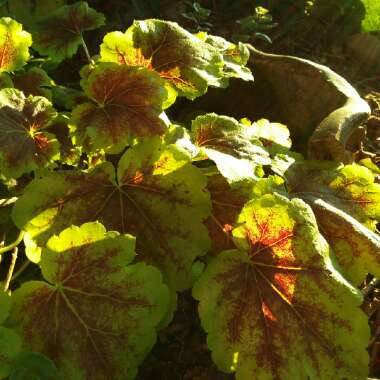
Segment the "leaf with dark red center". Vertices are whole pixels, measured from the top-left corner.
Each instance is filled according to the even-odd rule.
[[[137,137],[156,135],[161,135],[165,132],[166,127],[160,116],[167,93],[165,89],[163,80],[155,73],[143,68],[121,66],[114,63],[100,63],[81,83],[86,94],[93,102],[87,102],[74,108],[71,121],[72,127],[72,134],[75,140],[75,145],[82,145],[87,152],[103,149],[110,153],[119,153]]]
[[[45,131],[46,128],[57,114],[51,104],[46,98],[30,96],[26,98],[23,93],[15,89],[4,89],[0,91],[0,170],[5,176],[16,178],[28,172],[45,166],[54,160],[59,158],[59,144],[53,135]]]
[[[291,201],[279,195],[265,195],[259,199],[248,202],[239,217],[233,235],[237,249],[223,252],[213,259],[193,289],[193,296],[200,301],[199,311],[202,324],[208,334],[208,344],[212,352],[213,359],[219,368],[226,372],[236,371],[236,378],[240,380],[283,380],[306,379],[314,380],[329,379],[365,379],[368,371],[368,355],[366,351],[369,335],[367,318],[359,308],[362,300],[360,292],[348,284],[336,270],[329,256],[329,247],[319,233],[314,217],[309,207],[300,200]]]
[[[223,176],[219,175],[209,176],[207,189],[210,193],[212,206],[211,216],[207,219],[206,223],[213,246],[213,253],[218,253],[227,249],[234,248],[235,246],[232,240],[232,231],[235,226],[236,220],[241,211],[244,204],[249,200],[252,193],[252,184],[250,188],[239,186],[231,189],[231,187]]]
[[[175,23],[166,21],[151,19],[153,20],[137,21],[124,33],[120,32],[113,32],[106,35],[101,46],[100,60],[106,62],[116,62],[120,64],[144,66],[159,73],[161,77],[168,81],[180,96],[185,96],[189,99],[193,99],[205,93],[208,86],[221,87],[223,83],[223,69],[224,63],[222,57],[216,48],[202,41]]]
[[[293,195],[303,199],[307,202],[310,195],[316,198],[320,198],[326,202],[350,215],[369,228],[373,230],[380,219],[380,184],[375,182],[375,175],[367,168],[357,164],[347,165],[346,166],[329,161],[304,161],[292,165],[285,173],[289,192]]]
[[[33,67],[27,71],[15,74],[11,77],[15,88],[22,91],[26,96],[32,95],[35,96],[43,96],[51,101],[52,93],[51,95],[52,80],[45,71],[37,67]]]
[[[5,71],[9,72],[17,70],[24,66],[30,57],[29,48],[32,44],[32,40],[31,35],[27,32],[22,30],[22,25],[7,16],[0,19],[0,72]]]
[[[82,41],[82,32],[95,29],[103,25],[105,21],[103,14],[97,12],[88,6],[87,2],[81,1],[72,5],[62,6],[52,13],[37,23],[33,35],[34,40],[33,47],[42,55],[47,55],[53,61],[59,62],[74,55]]]
[[[234,119],[230,117],[217,115],[212,113],[197,117],[192,123],[192,139],[194,144],[200,148],[200,154],[214,161],[222,175],[226,177],[230,182],[239,181],[246,178],[257,179],[255,171],[257,166],[270,164],[269,154],[265,149],[260,141],[250,127],[239,123]]]
[[[42,253],[41,267],[43,276],[46,281],[31,281],[25,283],[13,293],[14,300],[9,323],[23,336],[26,349],[42,353],[53,360],[63,377],[72,380],[102,380],[107,379],[120,380],[133,379],[137,371],[137,367],[153,346],[156,338],[155,328],[165,314],[168,302],[168,289],[162,282],[162,276],[156,268],[142,263],[130,265],[135,256],[134,250],[135,240],[131,235],[120,235],[116,232],[107,232],[101,223],[86,223],[80,227],[72,226],[49,240]]]
[[[189,286],[191,279],[191,267],[194,260],[207,252],[210,243],[203,220],[208,217],[210,210],[210,202],[208,194],[204,190],[207,180],[198,169],[190,164],[187,157],[173,146],[165,147],[159,138],[145,140],[127,151],[120,160],[117,173],[117,184],[113,166],[107,162],[98,166],[90,173],[64,171],[51,173],[31,183],[13,208],[13,218],[18,226],[23,226],[28,236],[36,241],[39,245],[43,244],[52,233],[56,233],[73,224],[78,225],[88,221],[99,220],[109,229],[130,233],[137,237],[137,246],[138,258],[157,265],[163,272],[167,281],[176,289],[182,289]]]

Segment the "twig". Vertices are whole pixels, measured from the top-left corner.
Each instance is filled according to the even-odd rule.
[[[17,238],[14,242],[7,246],[0,248],[0,255],[11,250],[16,247],[20,244],[24,236],[24,232],[25,231],[21,230]]]
[[[30,264],[32,262],[28,260],[26,260],[20,267],[12,277],[12,281],[19,277]]]
[[[82,33],[81,35],[81,43],[83,48],[88,61],[90,65],[94,65],[95,63],[93,59],[91,57],[86,43],[84,39]]]
[[[15,266],[18,254],[18,248],[16,247],[14,247],[12,254],[11,261],[8,272],[6,278],[4,286],[4,292],[7,292],[9,288]]]

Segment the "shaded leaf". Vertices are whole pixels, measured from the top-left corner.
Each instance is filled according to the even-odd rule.
[[[57,114],[51,104],[46,98],[30,96],[26,98],[23,93],[15,89],[4,89],[0,91],[0,169],[5,176],[16,178],[25,173],[45,166],[53,160],[59,158],[59,145],[54,135],[44,131]]]
[[[2,290],[4,286],[3,283],[0,283],[0,324],[1,324],[7,319],[11,305],[11,296]]]
[[[168,81],[180,96],[185,96],[189,99],[193,99],[205,93],[209,85],[219,87],[223,85],[223,62],[222,57],[215,48],[208,44],[203,42],[173,22],[151,19],[153,20],[137,21],[124,33],[120,32],[108,33],[104,38],[101,48],[101,61],[110,62],[116,62],[120,64],[144,66],[159,73],[161,77]]]
[[[10,375],[9,380],[63,380],[59,373],[54,363],[50,359],[43,355],[39,353],[31,352],[24,352],[20,354],[15,362],[12,366],[12,371]]]
[[[65,0],[7,0],[7,5],[0,7],[0,14],[3,16],[8,16],[13,18],[24,25],[28,27],[33,27],[38,20],[45,17],[55,11],[56,9],[65,4]]]
[[[346,166],[329,161],[303,161],[305,162],[296,163],[289,168],[285,175],[290,193],[307,201],[307,198],[310,194],[320,198],[337,208],[347,213],[371,229],[375,229],[376,224],[380,219],[380,184],[374,182],[375,179],[373,173],[367,168],[357,164],[345,165]]]
[[[200,301],[199,310],[202,324],[208,334],[208,342],[214,361],[220,369],[226,372],[236,371],[236,380],[250,380],[254,378],[262,380],[327,379],[365,379],[367,374],[368,356],[366,351],[369,335],[366,315],[358,308],[362,300],[360,292],[348,284],[336,270],[329,256],[329,247],[319,233],[311,210],[300,200],[291,201],[278,195],[267,195],[247,203],[238,219],[238,225],[232,232],[237,249],[223,252],[213,259],[193,290],[194,297]]]
[[[22,334],[27,349],[43,353],[53,360],[65,379],[76,380],[86,379],[103,380],[107,378],[125,380],[134,378],[139,364],[155,343],[155,327],[165,313],[168,300],[167,288],[163,284],[160,272],[155,268],[142,263],[130,265],[135,256],[134,249],[135,242],[132,236],[109,232],[99,223],[87,223],[80,227],[72,226],[49,240],[42,254],[41,267],[43,276],[46,281],[32,281],[25,283],[13,293],[14,302],[10,322]]]
[[[88,77],[82,80],[81,84],[86,94],[94,102],[82,104],[74,108],[71,121],[72,127],[72,134],[75,140],[75,145],[82,145],[85,151],[94,151],[99,148],[111,153],[119,153],[129,144],[133,142],[133,138],[154,135],[162,135],[166,129],[165,125],[160,116],[163,104],[166,98],[166,92],[163,86],[163,80],[155,73],[142,68],[123,66],[112,63],[101,63],[92,70]]]
[[[16,332],[11,329],[1,326],[0,327],[0,379],[4,379],[11,373],[12,363],[20,352],[22,343],[19,336]]]
[[[89,100],[85,94],[81,91],[64,86],[59,85],[52,87],[52,92],[53,102],[57,107],[62,108],[68,110],[72,110],[76,106]]]
[[[6,71],[9,72],[17,70],[24,66],[29,59],[30,55],[29,52],[29,48],[32,44],[32,40],[31,35],[27,32],[22,30],[22,25],[7,16],[0,19],[0,72]]]
[[[66,5],[59,8],[41,20],[36,24],[34,34],[33,32],[34,42],[33,47],[42,55],[47,55],[53,61],[59,62],[67,58],[71,58],[76,53],[79,46],[82,42],[82,32],[95,29],[101,26],[105,23],[105,19],[103,15],[88,6],[87,2],[81,1],[70,5]]]
[[[1,72],[3,73],[0,73],[0,89],[9,88],[14,88],[12,80],[9,74],[5,72]]]
[[[51,91],[52,84],[52,80],[45,71],[37,67],[34,67],[23,73],[17,73],[12,76],[12,80],[15,88],[22,91],[26,96],[32,95],[35,96],[43,96],[51,101],[52,96]]]
[[[199,170],[190,164],[187,157],[173,146],[165,147],[157,137],[145,140],[127,151],[120,160],[117,171],[117,184],[114,167],[107,162],[97,166],[89,173],[73,171],[60,171],[48,174],[44,177],[33,181],[27,188],[13,209],[13,218],[18,226],[22,226],[39,245],[43,244],[52,233],[56,233],[73,224],[78,225],[88,221],[99,220],[109,229],[130,233],[137,237],[137,248],[138,258],[157,265],[163,272],[167,281],[177,289],[183,289],[189,286],[191,274],[191,266],[195,258],[206,253],[209,247],[207,231],[202,222],[208,216],[210,209],[209,197],[205,192],[206,180]]]

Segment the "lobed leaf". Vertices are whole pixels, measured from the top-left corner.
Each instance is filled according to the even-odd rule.
[[[46,98],[30,96],[26,98],[20,90],[12,89],[4,89],[0,91],[0,169],[5,176],[16,178],[27,172],[44,167],[53,160],[59,158],[59,145],[53,134],[44,131],[57,114],[51,104]]]
[[[0,72],[6,71],[11,72],[19,69],[26,64],[30,57],[29,48],[32,44],[32,39],[30,34],[22,29],[22,25],[9,17],[4,17],[0,19]]]
[[[368,355],[366,351],[369,335],[366,315],[359,309],[362,299],[360,292],[351,286],[341,277],[330,258],[328,245],[320,235],[312,211],[300,200],[290,200],[278,195],[265,195],[246,204],[238,219],[233,235],[237,249],[225,251],[212,260],[193,290],[194,297],[200,301],[199,311],[202,324],[208,334],[208,342],[214,361],[220,369],[226,372],[236,371],[236,380],[271,380],[365,379],[368,371]]]
[[[174,88],[178,95],[193,99],[204,94],[208,86],[221,87],[223,83],[223,75],[222,68],[224,64],[221,55],[214,47],[200,40],[174,22],[151,19],[143,21],[136,21],[125,33],[119,32],[108,33],[104,38],[100,52],[100,61],[107,62],[115,62],[126,65],[139,66],[144,66],[151,70],[155,70]]]
[[[105,18],[102,14],[89,7],[86,1],[81,1],[70,5],[66,5],[59,8],[38,22],[35,26],[33,35],[34,39],[33,47],[42,55],[46,55],[53,61],[59,62],[67,58],[71,58],[76,53],[79,46],[82,42],[82,32],[92,30],[98,28],[105,23]]]
[[[101,380],[107,378],[128,380],[135,377],[138,365],[153,346],[156,338],[155,328],[167,310],[168,292],[157,269],[142,263],[130,264],[135,257],[134,250],[135,241],[132,236],[109,232],[99,223],[87,223],[79,227],[73,226],[50,238],[42,253],[41,266],[43,278],[47,281],[31,281],[25,283],[13,293],[14,300],[10,322],[23,337],[27,349],[40,352],[54,360],[63,378],[74,380],[90,379]]]
[[[94,68],[86,78],[80,81],[85,93],[93,102],[84,103],[74,108],[71,121],[72,134],[76,145],[82,145],[84,150],[90,152],[100,148],[110,153],[120,153],[128,144],[132,143],[134,138],[155,135],[162,135],[167,128],[160,117],[167,94],[164,88],[162,79],[155,73],[142,68],[123,66],[112,63],[101,63]]]
[[[205,192],[206,180],[199,170],[189,163],[187,157],[173,146],[165,147],[159,138],[145,140],[127,151],[119,161],[116,178],[114,167],[107,162],[97,166],[89,173],[74,171],[57,171],[35,180],[27,187],[13,208],[13,218],[16,224],[25,230],[30,239],[34,239],[39,245],[43,245],[51,234],[56,233],[73,224],[78,225],[88,221],[98,220],[109,229],[132,234],[137,237],[137,251],[140,259],[152,263],[161,269],[166,279],[176,290],[188,287],[191,279],[191,266],[195,258],[206,253],[209,247],[207,231],[202,222],[208,216],[210,209],[209,197]]]

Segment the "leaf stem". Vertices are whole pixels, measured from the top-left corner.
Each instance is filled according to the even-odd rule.
[[[20,267],[17,271],[12,277],[12,281],[19,277],[24,271],[31,263],[31,261],[27,260],[20,266]]]
[[[21,230],[16,240],[12,243],[7,246],[0,248],[0,255],[11,250],[16,247],[20,244],[24,236],[25,231]]]
[[[81,43],[83,48],[88,61],[90,65],[94,65],[95,63],[93,59],[91,57],[86,43],[83,37],[83,34],[80,35],[81,41]]]
[[[18,250],[17,246],[15,247],[14,248],[12,254],[10,266],[7,274],[4,286],[4,292],[7,292],[11,281],[14,270],[18,255]]]

